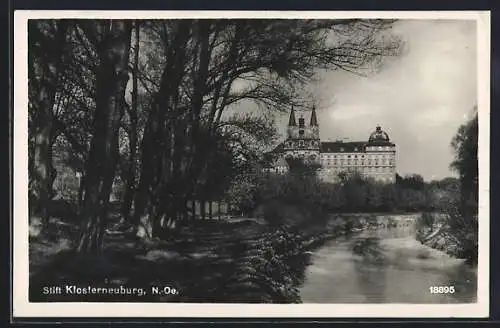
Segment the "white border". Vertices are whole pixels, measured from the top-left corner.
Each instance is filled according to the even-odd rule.
[[[14,180],[13,225],[14,229],[13,270],[13,317],[74,317],[78,316],[111,317],[247,317],[255,318],[276,317],[292,318],[307,317],[325,318],[346,317],[361,318],[392,317],[396,318],[419,317],[440,318],[463,317],[487,317],[489,313],[489,154],[490,70],[490,11],[471,12],[464,11],[395,12],[343,12],[313,11],[306,12],[250,11],[14,11],[14,22],[14,160],[13,166]],[[194,18],[202,18],[390,18],[413,19],[468,19],[477,21],[478,64],[479,154],[479,254],[477,303],[471,304],[333,304],[212,304],[172,303],[32,303],[28,302],[29,263],[28,258],[28,169],[27,164],[28,144],[27,124],[28,118],[27,65],[27,20],[37,18],[85,18],[89,19],[106,18],[152,19],[157,18]]]

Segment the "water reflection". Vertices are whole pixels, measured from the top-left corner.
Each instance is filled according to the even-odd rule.
[[[361,233],[332,241],[313,254],[313,261],[306,271],[306,280],[301,289],[301,298],[304,303],[464,303],[476,301],[477,278],[475,270],[466,265],[460,260],[452,258],[443,253],[420,244],[414,237],[416,232],[414,222],[407,221],[394,223],[387,220],[383,225],[379,223]],[[436,295],[429,292],[429,286],[454,286],[455,294]]]

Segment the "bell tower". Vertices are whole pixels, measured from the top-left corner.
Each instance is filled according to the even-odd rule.
[[[285,157],[287,159],[300,159],[307,164],[320,164],[320,156],[319,149],[320,151],[319,127],[315,107],[312,108],[309,124],[307,126],[303,114],[299,117],[297,125],[294,108],[292,106],[289,119],[287,133],[287,138],[284,145]]]

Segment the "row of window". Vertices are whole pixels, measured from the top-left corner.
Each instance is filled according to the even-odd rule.
[[[357,171],[361,173],[366,172],[364,173],[375,172],[379,172],[381,173],[386,172],[386,173],[394,171],[392,167],[366,167],[362,168],[358,168],[354,171]],[[323,169],[322,171],[330,173],[331,172],[339,172],[345,170],[345,168],[342,168],[339,167],[335,168],[331,168]]]
[[[286,143],[288,148],[292,148],[298,145],[298,147],[303,147],[309,145],[311,145],[315,147],[319,146],[319,144],[317,140],[308,141],[300,140],[299,140],[297,145],[290,141]],[[368,147],[367,146],[366,151],[389,151],[394,149],[393,147],[385,146],[379,146],[377,147]],[[357,152],[364,150],[361,148],[355,147],[352,151]],[[345,148],[343,147],[339,147],[340,152],[344,152]],[[328,152],[332,152],[332,148],[327,148],[326,151]]]
[[[369,151],[389,151],[394,149],[393,147],[389,146],[380,146],[374,147],[375,146],[371,147],[366,147],[366,150]]]
[[[355,170],[360,174],[365,177],[383,178],[385,177],[389,178],[393,178],[394,172],[388,168],[384,168],[380,167],[381,168],[370,168],[363,170]],[[320,175],[324,177],[333,175],[335,176],[343,170],[337,169],[325,169],[321,171]],[[285,167],[277,167],[271,168],[266,170],[267,172],[283,174],[289,170]]]
[[[364,159],[365,158],[369,159],[384,158],[393,158],[395,154],[379,154],[373,155],[375,154],[359,155],[339,155],[325,154],[321,154],[321,158],[325,159],[328,158],[328,159],[335,158],[333,159],[340,158],[356,158],[354,159],[360,158]]]
[[[354,160],[353,161],[349,160],[345,161],[346,160],[342,160],[336,161],[324,160],[323,159],[322,164],[328,166],[341,166],[350,165],[363,166],[367,165],[370,166],[379,166],[391,165],[389,166],[395,165],[395,162],[391,160],[372,161]]]

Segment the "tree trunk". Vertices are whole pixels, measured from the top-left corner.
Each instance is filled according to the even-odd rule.
[[[172,173],[173,156],[173,144],[175,140],[175,121],[178,117],[179,91],[182,80],[185,73],[186,49],[190,33],[190,23],[182,19],[170,32],[174,36],[171,44],[166,47],[166,64],[161,77],[159,92],[155,95],[144,134],[142,145],[141,162],[141,173],[138,191],[136,195],[133,222],[142,214],[153,198],[161,198],[163,204],[173,202],[171,198],[173,185],[170,178],[176,175]],[[161,214],[171,215],[171,205],[163,207],[166,212]],[[176,208],[180,208],[181,204],[177,204]]]
[[[188,202],[190,202],[186,199],[185,201],[184,199],[183,214],[182,218],[185,223],[189,218],[188,207]]]
[[[160,141],[160,136],[161,134],[159,121],[160,117],[159,105],[156,97],[153,97],[150,107],[150,111],[148,117],[141,146],[141,166],[139,184],[135,195],[134,204],[134,210],[131,223],[135,226],[139,224],[141,216],[145,213],[146,209],[151,201],[154,177],[159,174],[156,163],[158,160],[159,153],[155,149]]]
[[[79,179],[79,184],[77,200],[77,210],[79,214],[81,214],[83,205],[84,193],[84,178],[82,174]]]
[[[200,201],[200,217],[203,221],[206,217],[206,204],[204,200],[202,198]]]
[[[84,187],[85,193],[81,218],[83,228],[77,248],[77,252],[97,254],[101,251],[104,231],[107,221],[109,198],[114,178],[118,152],[118,131],[124,104],[124,94],[128,79],[128,67],[131,38],[131,23],[126,20],[115,20],[96,23],[88,28],[97,29],[102,36],[96,48],[100,50],[98,54],[100,61],[96,74],[96,108],[94,120],[93,136],[87,161]],[[89,33],[96,33],[94,29]]]
[[[134,59],[132,89],[132,105],[129,112],[130,121],[129,134],[129,146],[130,150],[128,167],[127,170],[127,175],[126,188],[121,211],[122,215],[125,220],[130,221],[130,212],[135,188],[136,162],[137,133],[138,111],[138,74],[139,52],[139,42],[140,24],[136,19],[135,25]]]
[[[29,104],[33,119],[32,125],[33,155],[30,177],[31,182],[31,199],[30,210],[31,214],[40,215],[44,226],[49,222],[48,203],[52,196],[52,187],[54,179],[52,156],[53,110],[59,77],[63,62],[62,60],[64,51],[67,26],[63,21],[29,21],[29,44],[30,48],[29,55]]]

